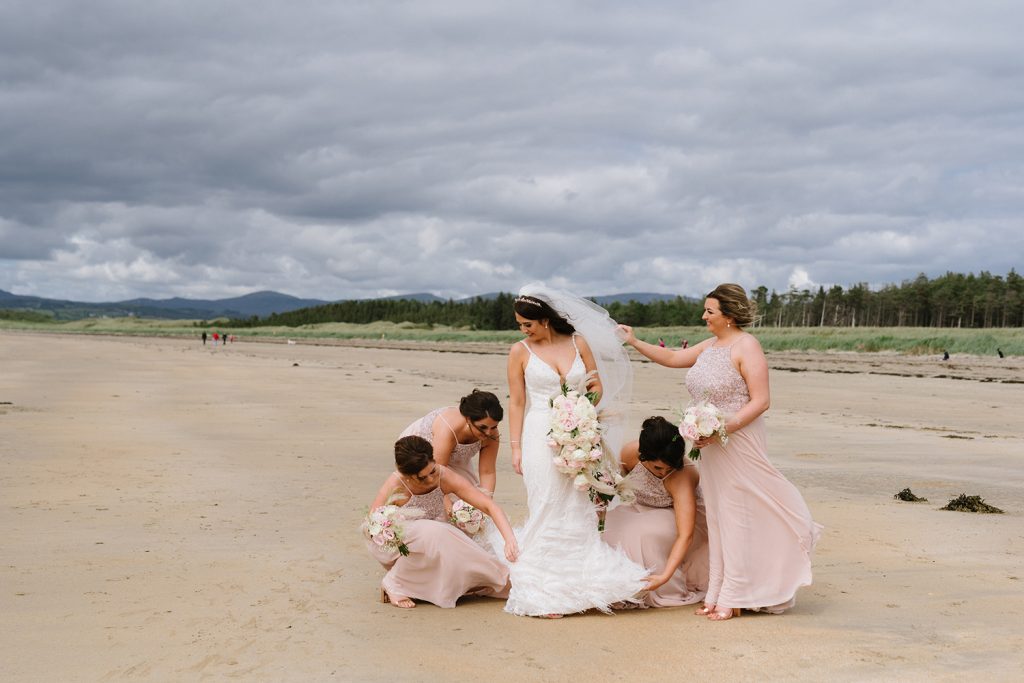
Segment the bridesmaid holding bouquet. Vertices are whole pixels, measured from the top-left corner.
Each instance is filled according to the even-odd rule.
[[[693,400],[710,402],[726,414],[727,445],[716,436],[699,439],[694,445],[701,450],[701,484],[706,505],[710,558],[710,579],[703,607],[697,612],[714,620],[726,620],[746,609],[778,613],[793,606],[798,588],[812,583],[811,556],[822,527],[814,522],[802,495],[768,460],[764,414],[770,403],[768,363],[757,339],[743,329],[753,323],[757,308],[738,284],[722,284],[706,296],[703,318],[712,336],[691,348],[670,350],[638,340],[629,326],[620,326],[627,342],[650,360],[669,368],[691,368],[686,377],[686,386]]]

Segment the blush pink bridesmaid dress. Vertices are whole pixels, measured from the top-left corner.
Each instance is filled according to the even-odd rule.
[[[444,502],[444,494],[439,486],[430,492],[411,496],[405,507],[416,507],[424,512],[423,517],[404,522],[404,540],[409,549],[409,556],[402,556],[397,551],[385,552],[371,542],[366,542],[370,553],[388,570],[381,584],[394,603],[404,597],[429,602],[443,608],[455,607],[457,600],[465,594],[506,599],[509,589],[509,572],[505,563],[479,545],[462,531],[448,522]]]
[[[716,442],[701,449],[700,470],[708,526],[710,574],[705,604],[719,609],[740,608],[778,613],[793,606],[797,589],[812,583],[811,558],[822,527],[814,522],[801,493],[768,461],[764,418],[760,416],[747,426],[729,435],[726,446]],[[708,400],[727,414],[735,413],[750,400],[746,383],[731,361],[731,345],[717,348],[713,344],[704,350],[686,376],[687,389],[694,400]]]
[[[614,547],[619,547],[633,561],[648,568],[655,574],[662,572],[677,537],[677,529],[672,496],[668,493],[662,480],[649,471],[642,462],[638,462],[626,477],[636,495],[636,503],[628,505],[620,505],[606,514],[604,541]],[[699,486],[697,492],[697,508],[692,538],[682,563],[669,580],[655,591],[648,592],[643,599],[641,607],[670,607],[698,603],[704,598],[708,583],[709,572],[707,524]],[[696,467],[694,463],[686,463],[683,467]]]

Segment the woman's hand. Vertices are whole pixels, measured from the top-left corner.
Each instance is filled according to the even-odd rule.
[[[618,337],[625,343],[631,346],[635,343],[636,339],[633,328],[630,325],[620,324],[617,327]]]
[[[522,475],[522,454],[521,449],[517,446],[513,446],[512,455],[512,465],[514,470],[517,474]]]
[[[648,578],[648,582],[646,590],[651,591],[655,591],[667,582],[670,577],[671,576],[655,575]]]
[[[699,439],[694,442],[693,447],[697,449],[702,449],[707,446],[720,441],[719,437],[717,433],[709,437],[703,437]]]
[[[505,546],[505,557],[510,562],[514,562],[518,559],[519,551],[518,546],[514,538],[510,541],[506,541]]]

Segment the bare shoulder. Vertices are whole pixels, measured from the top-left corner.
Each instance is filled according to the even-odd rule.
[[[509,353],[509,359],[520,359],[529,354],[527,347],[520,341],[517,341],[510,346]]]
[[[759,341],[754,335],[747,333],[737,341],[735,348],[742,354],[746,356],[763,355],[763,350]]]
[[[685,491],[694,492],[699,482],[699,472],[697,467],[693,466],[684,466],[683,468],[675,471],[664,480],[666,488],[670,493],[675,494]]]
[[[571,337],[581,355],[586,355],[591,353],[591,349],[585,337],[578,333],[574,333]]]
[[[620,461],[627,471],[631,471],[639,462],[639,441],[632,441],[623,445],[620,454]]]

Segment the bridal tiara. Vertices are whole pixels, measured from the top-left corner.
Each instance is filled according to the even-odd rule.
[[[539,300],[533,297],[527,296],[519,296],[513,301],[516,303],[524,303],[539,307],[543,304]]]

